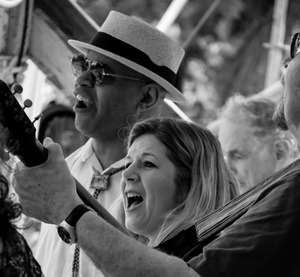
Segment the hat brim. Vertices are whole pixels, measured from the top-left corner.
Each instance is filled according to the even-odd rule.
[[[97,52],[115,60],[136,71],[144,75],[153,80],[161,86],[167,91],[166,98],[174,102],[179,103],[184,103],[185,99],[182,93],[178,90],[171,84],[163,78],[144,67],[129,60],[120,56],[115,54],[108,51],[92,45],[91,44],[75,40],[68,40],[68,43],[74,48],[80,52],[86,55],[89,49],[90,50]]]

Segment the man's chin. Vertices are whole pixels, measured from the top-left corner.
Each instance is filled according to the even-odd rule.
[[[79,121],[75,121],[75,128],[82,134],[86,136],[89,136],[89,132],[88,127],[90,130],[91,125],[89,124],[86,123],[88,122],[77,120]]]

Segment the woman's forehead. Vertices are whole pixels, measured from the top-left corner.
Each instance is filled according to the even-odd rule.
[[[155,135],[151,134],[145,134],[136,138],[131,145],[128,150],[128,152],[127,156],[140,156],[146,154],[155,154],[153,155],[160,154],[164,154],[165,152],[165,146],[159,141]]]

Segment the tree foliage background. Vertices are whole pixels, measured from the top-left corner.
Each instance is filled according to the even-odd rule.
[[[178,86],[188,99],[186,105],[180,107],[190,118],[201,124],[206,124],[217,118],[219,110],[230,96],[237,92],[248,96],[253,95],[264,89],[264,84],[268,53],[268,48],[263,45],[269,43],[271,34],[274,0],[222,0],[190,43],[186,48],[186,55],[179,74]],[[162,17],[172,1],[164,0],[76,0],[100,26],[107,16],[110,10],[114,10],[139,17],[151,24],[156,25]],[[182,10],[168,34],[177,40],[180,44],[184,45],[190,34],[213,2],[209,0],[189,0]],[[289,0],[288,13],[286,24],[286,34],[285,43],[288,44],[293,33],[300,30],[300,19],[298,13],[300,9],[300,1]],[[283,49],[285,57],[289,54]]]

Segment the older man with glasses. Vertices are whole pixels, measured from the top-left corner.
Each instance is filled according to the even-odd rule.
[[[258,187],[263,189],[254,188],[241,196],[249,204],[246,213],[242,213],[234,223],[222,230],[222,219],[216,225],[205,226],[207,230],[215,228],[219,231],[219,236],[205,246],[199,243],[199,247],[193,250],[193,258],[179,259],[154,250],[128,237],[108,224],[93,212],[86,212],[76,217],[76,230],[79,245],[86,250],[93,262],[110,276],[128,276],[132,277],[145,276],[201,276],[205,277],[236,276],[252,276],[289,277],[300,276],[299,250],[300,244],[300,160],[298,160]],[[80,201],[75,192],[74,182],[71,178],[58,145],[46,140],[50,160],[36,168],[20,168],[16,174],[16,189],[25,212],[29,215],[53,224],[67,217],[71,207],[76,207]],[[300,58],[298,52],[299,38],[292,42],[292,56],[285,75],[285,86],[284,105],[281,105],[278,113],[282,120],[293,133],[295,137],[300,138]],[[38,189],[33,185],[37,182],[31,175],[40,174]],[[67,191],[73,192],[68,199],[59,196]],[[248,201],[246,196],[252,197],[254,201]],[[48,195],[47,199],[39,200],[44,195]],[[229,216],[239,215],[239,210]]]

